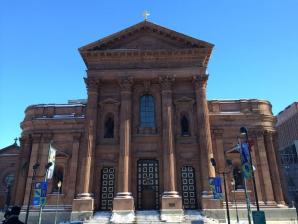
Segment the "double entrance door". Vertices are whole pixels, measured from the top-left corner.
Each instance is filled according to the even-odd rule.
[[[159,170],[158,161],[156,160],[142,159],[143,160],[138,160],[137,167],[137,208],[141,210],[144,210],[159,209]]]

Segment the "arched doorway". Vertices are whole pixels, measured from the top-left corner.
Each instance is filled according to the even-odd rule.
[[[100,199],[100,210],[112,210],[112,204],[114,196],[115,175],[115,168],[111,167],[103,167],[101,171],[101,180]]]
[[[185,209],[196,209],[197,207],[197,201],[195,181],[195,171],[193,167],[191,166],[183,166],[181,169],[181,177],[182,189],[182,193],[183,205]]]
[[[158,161],[156,160],[143,159],[138,161],[137,166],[137,189],[138,195],[137,202],[137,208],[141,210],[159,209],[159,170]]]

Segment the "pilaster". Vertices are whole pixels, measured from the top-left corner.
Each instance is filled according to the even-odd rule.
[[[261,173],[262,177],[260,186],[264,188],[262,191],[262,196],[265,204],[275,204],[272,186],[272,177],[270,174],[270,168],[268,164],[269,158],[267,158],[267,155],[265,147],[264,138],[264,131],[261,129],[259,129],[254,132],[256,136],[256,142],[257,150],[256,150],[260,159],[260,170],[257,171]]]
[[[32,146],[30,156],[30,160],[28,169],[28,173],[27,177],[25,195],[23,205],[26,205],[31,202],[29,202],[29,194],[32,183],[33,169],[33,165],[35,165],[38,160],[38,152],[40,147],[41,139],[42,134],[32,134]]]
[[[273,138],[274,131],[268,130],[266,130],[265,133],[266,150],[267,152],[269,166],[272,179],[272,183],[274,196],[275,200],[278,204],[285,204],[284,198],[283,196],[281,182],[276,155],[276,152],[274,147]]]

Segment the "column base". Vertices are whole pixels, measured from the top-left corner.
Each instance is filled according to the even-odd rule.
[[[201,205],[202,209],[219,209],[223,208],[222,204],[222,200],[218,199],[214,199],[213,196],[214,195],[203,194],[201,200]]]
[[[134,204],[134,200],[131,193],[129,192],[118,192],[116,196],[113,200],[113,210],[112,214],[111,219],[110,221],[113,223],[133,223],[135,220],[135,215],[134,208],[135,210]]]
[[[174,191],[165,191],[162,196],[161,202],[160,219],[165,222],[183,222],[184,220],[184,213],[182,203],[182,199],[178,194],[178,192]]]
[[[84,220],[89,219],[92,217],[94,208],[94,199],[92,198],[92,194],[86,193],[82,193],[84,194],[79,194],[76,199],[73,200],[72,207],[71,220]]]

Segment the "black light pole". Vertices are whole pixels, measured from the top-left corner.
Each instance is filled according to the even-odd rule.
[[[41,165],[38,162],[37,163],[33,165],[33,173],[31,181],[31,185],[29,195],[29,200],[28,198],[26,213],[25,224],[27,224],[29,214],[29,210],[31,198],[33,185],[34,185],[36,176],[36,172],[38,168]]]
[[[220,175],[223,175],[224,183],[225,198],[226,206],[226,210],[227,214],[228,224],[230,224],[230,217],[229,208],[227,194],[226,180],[225,176],[230,172],[223,172],[225,171],[221,172],[217,171],[216,166],[216,160],[213,158],[211,158],[210,161],[216,172],[217,173]]]
[[[243,127],[240,128],[240,133],[245,135],[245,139],[246,143],[248,146],[249,155],[250,159],[250,166],[252,173],[253,184],[255,200],[256,201],[257,211],[259,211],[259,204],[257,191],[256,186],[254,172],[252,162],[251,150],[249,145],[248,136],[248,132],[247,128]]]

